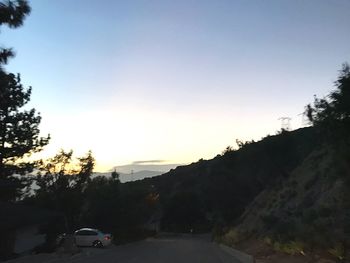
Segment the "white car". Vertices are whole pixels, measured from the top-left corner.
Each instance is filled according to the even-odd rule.
[[[102,233],[102,232],[96,229],[88,228],[83,228],[78,230],[74,232],[74,234],[76,241],[76,245],[79,246],[87,246],[100,247],[98,248],[104,247],[110,245],[112,238],[111,234]]]

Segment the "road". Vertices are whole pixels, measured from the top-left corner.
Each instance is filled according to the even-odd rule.
[[[113,246],[101,249],[87,248],[83,248],[83,252],[73,256],[60,257],[56,256],[40,260],[40,258],[33,258],[29,261],[19,259],[14,262],[59,263],[63,262],[82,263],[95,263],[99,262],[108,263],[242,263],[240,261],[222,249],[217,244],[210,242],[209,238],[186,236],[163,236],[159,238],[153,238],[125,245],[117,246]]]
[[[160,238],[153,238],[127,245],[106,249],[106,253],[100,253],[82,258],[83,262],[89,263],[96,262],[105,262],[132,263],[214,263],[241,263],[239,261],[224,251],[217,245],[204,238],[199,238],[179,236],[164,236]],[[75,262],[80,262],[80,260]]]

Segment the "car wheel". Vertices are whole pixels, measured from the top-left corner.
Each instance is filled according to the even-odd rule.
[[[97,240],[93,242],[93,247],[100,248],[104,247],[103,246],[102,242],[98,240]]]

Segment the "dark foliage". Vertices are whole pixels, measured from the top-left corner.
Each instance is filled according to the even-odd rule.
[[[90,151],[86,156],[77,159],[77,165],[72,157],[73,151],[67,152],[62,150],[52,158],[42,163],[40,167],[40,172],[37,176],[36,181],[39,187],[36,191],[36,195],[32,198],[31,202],[41,207],[53,209],[63,214],[65,218],[65,226],[67,231],[71,231],[80,223],[84,206],[84,202],[86,194],[91,178],[95,161]]]
[[[321,131],[324,138],[328,140],[328,142],[334,142],[338,141],[349,143],[350,129],[350,69],[348,64],[344,64],[337,81],[335,83],[336,89],[330,93],[327,97],[320,99],[315,97],[313,107],[311,104],[307,105],[305,113],[311,123]]]
[[[2,66],[14,53],[8,49],[1,49],[0,52],[0,200],[12,200],[18,197],[19,193],[25,184],[23,178],[15,177],[12,174],[18,174],[22,175],[33,170],[34,163],[23,161],[23,157],[30,155],[41,150],[44,146],[48,144],[49,137],[44,138],[39,136],[39,126],[41,119],[40,115],[34,109],[26,110],[20,110],[30,101],[31,88],[25,89],[21,83],[20,75],[5,72]],[[0,25],[5,24],[14,28],[22,25],[24,18],[30,13],[30,7],[26,1],[21,0],[17,1],[9,1],[5,3],[0,3]]]
[[[237,222],[248,204],[264,189],[278,187],[279,182],[288,177],[290,172],[301,163],[308,154],[319,145],[314,128],[305,128],[291,132],[284,132],[275,136],[269,136],[258,142],[251,142],[244,144],[237,151],[227,151],[222,155],[208,161],[202,160],[187,166],[179,167],[161,176],[133,183],[140,185],[154,185],[160,194],[160,201],[164,214],[162,226],[172,230],[183,231],[190,229],[192,223],[196,221],[206,224],[207,228],[215,224],[228,225]]]
[[[169,198],[163,208],[163,212],[162,229],[169,232],[193,232],[191,231],[200,232],[206,228],[204,226],[208,225],[202,205],[198,197],[195,193],[191,192],[179,192]]]
[[[22,25],[25,18],[29,14],[31,10],[29,5],[26,0],[15,0],[17,1],[12,1],[0,2],[0,26],[6,25],[12,28],[16,28]],[[0,70],[2,65],[7,63],[9,58],[13,57],[14,53],[12,49],[8,49],[0,48]]]
[[[74,158],[72,151],[68,152],[61,150],[57,155],[43,162],[40,168],[40,172],[37,176],[37,184],[40,188],[36,190],[35,196],[26,199],[27,203],[44,208],[51,208],[63,215],[65,220],[64,224],[54,228],[58,231],[71,232],[82,227],[93,227],[112,234],[116,237],[116,242],[122,243],[127,240],[131,241],[150,234],[145,228],[145,225],[155,211],[157,204],[157,195],[152,187],[148,185],[126,184],[120,184],[118,172],[113,171],[110,177],[100,176],[93,177],[93,170],[95,162],[91,152],[84,157]],[[51,237],[60,233],[58,232],[52,233],[51,229],[49,228]]]

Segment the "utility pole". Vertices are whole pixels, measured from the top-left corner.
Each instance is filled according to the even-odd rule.
[[[290,121],[293,119],[289,117],[279,117],[281,118],[277,119],[281,121],[281,129],[288,131],[292,130],[291,129]]]

